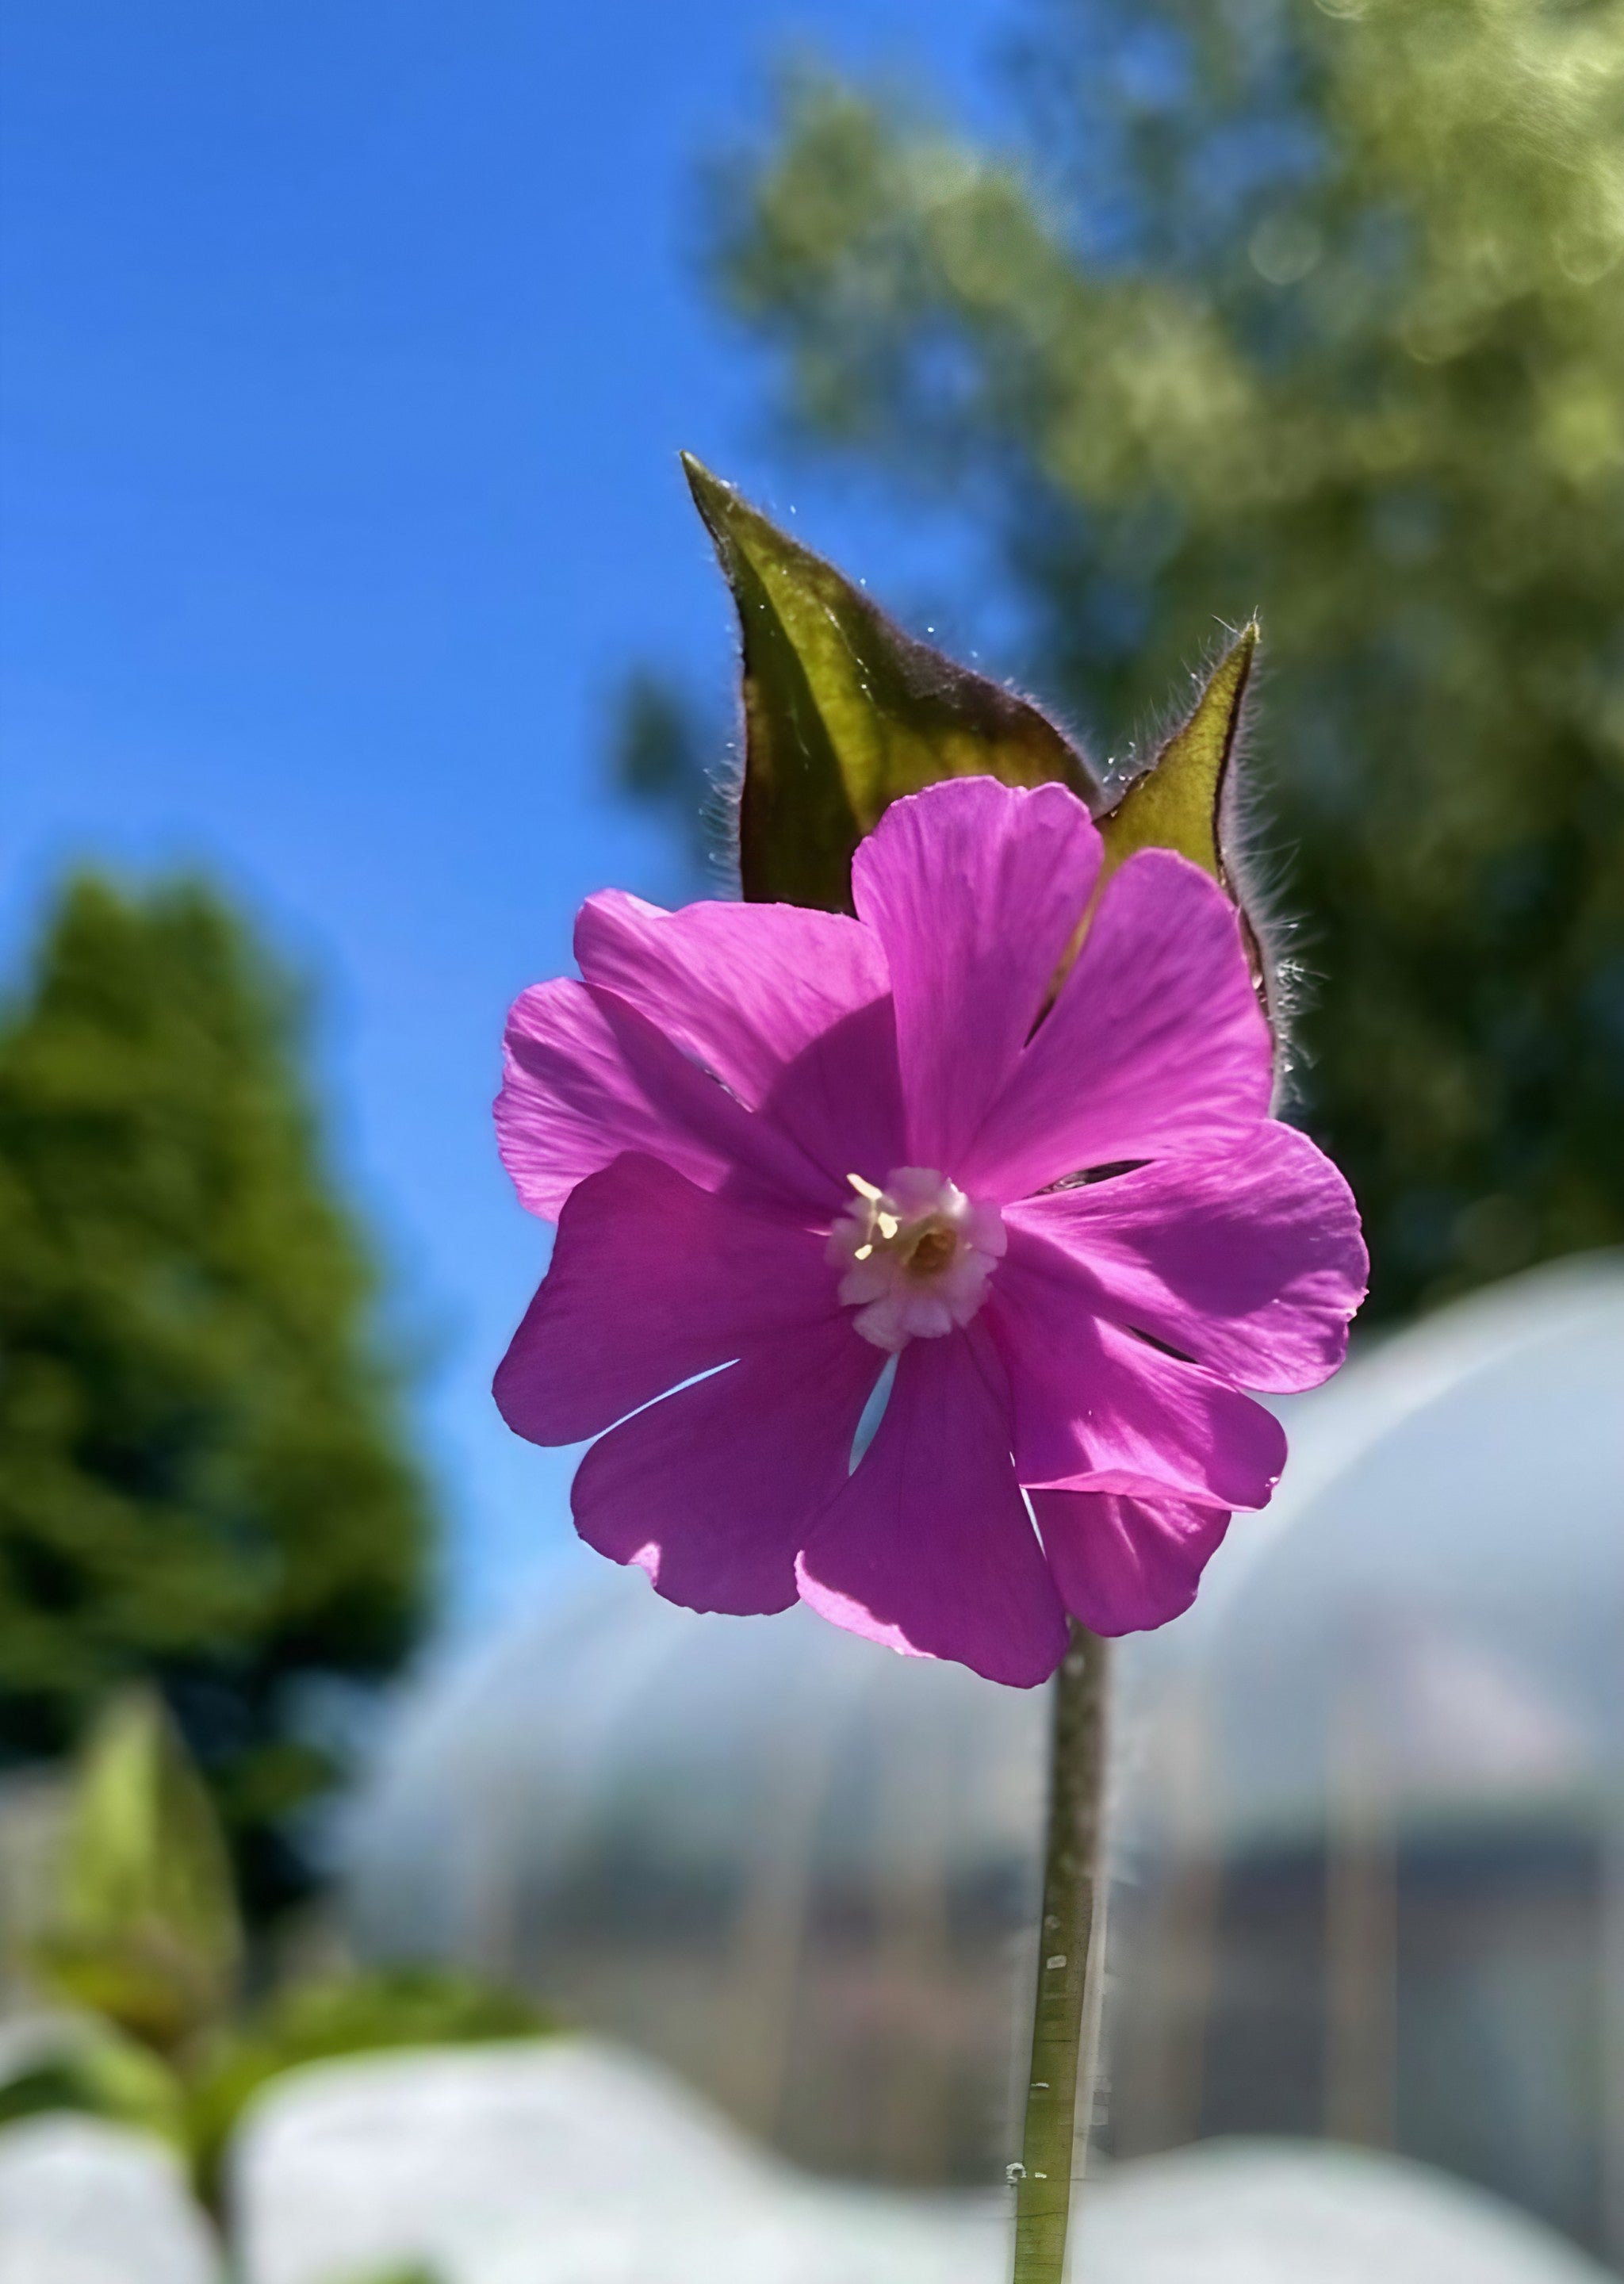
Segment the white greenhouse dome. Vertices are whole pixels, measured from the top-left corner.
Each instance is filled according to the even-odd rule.
[[[1617,1782],[1624,1737],[1624,1262],[1606,1255],[1533,1271],[1443,1310],[1380,1345],[1287,1413],[1293,1453],[1279,1493],[1266,1514],[1239,1521],[1176,1645],[1180,1664],[1201,1660],[1227,1731],[1222,1813],[1233,1829],[1260,1829],[1323,1813],[1339,1715],[1351,1695],[1365,1694],[1373,1731],[1363,1748],[1380,1757],[1406,1808],[1467,1813],[1511,1799],[1590,1800]]]
[[[1503,2191],[1624,2264],[1624,1263],[1607,1255],[1535,1271],[1447,1309],[1364,1353],[1336,1382],[1292,1407],[1292,1461],[1269,1514],[1237,1525],[1195,1612],[1143,1656],[1136,1873],[1120,1919],[1116,2145],[1152,2149],[1219,2132],[1318,2132],[1400,2149]]]
[[[351,1889],[358,1940],[371,1952],[455,1956],[525,1985],[571,2019],[641,2045],[793,2155],[835,2171],[917,2180],[991,2178],[998,2151],[1014,2003],[1012,1938],[1030,1913],[1046,1713],[1041,1694],[997,1688],[956,1666],[896,1656],[799,1608],[771,1618],[700,1617],[659,1600],[641,1573],[605,1568],[585,1589],[518,1626],[406,1716],[357,1831]]]
[[[1531,1272],[1367,1348],[1331,1386],[1289,1405],[1293,1458],[1271,1511],[1238,1518],[1192,1613],[1123,1658],[1113,2139],[1140,2153],[1215,2132],[1324,2133],[1391,2145],[1501,2187],[1589,2243],[1623,2254],[1624,1957],[1620,1798],[1624,1787],[1624,1264],[1601,1257]],[[800,1611],[766,1621],[699,1618],[660,1603],[639,1574],[606,1570],[580,1595],[543,1607],[406,1707],[355,1828],[350,1889],[356,1940],[371,1952],[452,1954],[519,1980],[569,2016],[651,2051],[794,2156],[832,2171],[917,2182],[990,2179],[1004,2149],[1006,2092],[1024,1997],[1045,1723],[1042,1699],[855,1640]]]

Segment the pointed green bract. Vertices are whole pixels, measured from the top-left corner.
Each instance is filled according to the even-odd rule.
[[[241,1949],[241,1931],[227,1851],[209,1796],[162,1703],[152,1691],[136,1688],[115,1699],[90,1735],[75,1779],[51,1921],[40,1949],[40,1967],[58,1991],[161,2052],[170,2051],[223,2014],[231,2001]]]
[[[832,566],[787,536],[690,456],[683,465],[737,601],[742,632],[746,747],[739,819],[740,882],[746,898],[848,910],[852,852],[894,799],[952,776],[988,775],[1016,786],[1062,782],[1097,811],[1101,798],[1081,755],[1035,707],[903,633]],[[1221,659],[1189,718],[1100,822],[1109,872],[1141,848],[1168,847],[1195,861],[1232,892],[1220,837],[1224,792],[1259,636],[1250,623]]]
[[[1190,716],[1113,810],[1097,821],[1105,844],[1107,873],[1143,848],[1161,847],[1183,854],[1234,894],[1222,847],[1222,816],[1227,777],[1234,754],[1260,632],[1254,621],[1247,625],[1217,663]]]
[[[1082,756],[1034,706],[903,633],[834,567],[789,537],[689,456],[683,465],[734,594],[741,622],[746,747],[739,822],[740,881],[746,898],[849,910],[851,855],[892,801],[951,776],[988,775],[1014,786],[1059,781],[1092,805],[1097,791]]]

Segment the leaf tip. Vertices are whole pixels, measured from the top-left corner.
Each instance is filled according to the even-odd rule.
[[[718,536],[730,508],[737,505],[738,497],[734,488],[710,470],[696,455],[685,450],[679,450],[679,461],[694,504],[714,536]]]

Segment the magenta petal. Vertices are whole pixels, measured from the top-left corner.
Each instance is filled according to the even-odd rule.
[[[1189,861],[1168,851],[1152,849],[1135,856],[1107,884],[1077,959],[1053,1007],[1025,1051],[970,1147],[956,1179],[974,1193],[1011,1201],[1091,1167],[1223,1144],[1256,1125],[1269,1112],[1272,1085],[1272,1041],[1253,989],[1236,912],[1221,888]]]
[[[913,1162],[956,1172],[960,1154],[1011,1072],[1089,899],[1100,862],[1099,837],[1081,803],[1061,786],[1012,790],[987,778],[949,780],[894,803],[856,852],[852,873],[856,910],[883,943],[895,1005],[898,1047]]]
[[[616,891],[589,897],[578,918],[575,943],[583,974],[635,1005],[797,1144],[824,1173],[832,1215],[849,1194],[845,1177],[856,1169],[877,1180],[907,1157],[888,974],[878,935],[849,917],[785,905],[700,903],[670,913]]]
[[[1065,1253],[1076,1267],[1080,1302],[1129,1328],[1148,1334],[1227,1378],[1253,1388],[1285,1392],[1316,1386],[1335,1371],[1346,1354],[1348,1322],[1363,1297],[1368,1264],[1354,1198],[1340,1173],[1306,1136],[1277,1122],[1266,1122],[1222,1154],[1164,1160],[1106,1181],[1034,1198],[1006,1208],[1006,1219]]]
[[[1007,1398],[995,1357],[971,1334],[915,1340],[901,1355],[891,1397],[877,1434],[855,1473],[814,1526],[800,1559],[801,1598],[839,1624],[902,1651],[959,1661],[991,1680],[1032,1686],[1051,1675],[1066,1645],[1065,1615],[1011,1464]]]
[[[577,919],[574,949],[584,977],[630,1002],[721,1078],[749,1107],[758,1107],[787,1065],[833,1023],[888,994],[889,980],[878,937],[850,917],[786,905],[703,902],[670,912],[622,892],[607,891],[589,898]]]
[[[857,1422],[883,1363],[877,1351],[852,1331],[848,1319],[835,1318],[764,1343],[737,1363],[651,1405],[605,1435],[585,1455],[571,1498],[577,1529],[586,1543],[615,1560],[641,1564],[664,1597],[694,1609],[747,1614],[782,1609],[797,1599],[795,1559],[810,1519],[845,1483]]]
[[[629,1003],[605,990],[565,980],[532,987],[514,1004],[505,1036],[504,1078],[496,1113],[501,1156],[524,1205],[535,1213],[554,1219],[574,1185],[629,1149],[660,1157],[708,1190],[729,1185],[800,1202],[816,1213],[825,1206],[828,1182],[776,1125],[754,1115]]]
[[[1183,1504],[1151,1504],[1126,1497],[1042,1490],[1032,1492],[1032,1502],[1052,1574],[1067,1608],[1096,1633],[1113,1637],[1160,1626],[1192,1606],[1204,1567],[1222,1540],[1230,1518],[1226,1511]]]
[[[764,1100],[761,1115],[784,1131],[825,1175],[830,1219],[851,1200],[847,1177],[855,1171],[876,1182],[908,1159],[908,1140],[899,1076],[893,1005],[888,997],[854,1012],[809,1044],[779,1076]]]
[[[730,1360],[768,1334],[837,1317],[835,1283],[818,1236],[716,1197],[657,1160],[629,1154],[577,1185],[563,1208],[550,1266],[495,1377],[496,1400],[509,1427],[533,1442],[556,1445],[582,1440],[696,1373]]]
[[[1167,1497],[1220,1506],[1255,1508],[1267,1503],[1285,1461],[1285,1437],[1274,1416],[1206,1369],[1165,1352],[1094,1315],[1068,1255],[1015,1224],[986,1312],[1010,1373],[1014,1396],[1014,1452],[1020,1482]]]

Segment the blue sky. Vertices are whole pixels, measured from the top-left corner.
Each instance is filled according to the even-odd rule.
[[[324,993],[319,1051],[338,1162],[386,1255],[399,1322],[431,1355],[418,1414],[451,1525],[450,1611],[464,1623],[490,1616],[570,1555],[564,1459],[514,1443],[489,1406],[488,1375],[543,1260],[545,1232],[518,1212],[495,1161],[488,1121],[504,1007],[523,982],[565,968],[574,906],[606,880],[670,899],[685,892],[678,858],[654,827],[618,810],[597,784],[605,692],[634,654],[685,664],[721,689],[732,640],[725,602],[675,465],[688,444],[883,584],[918,572],[921,537],[785,479],[761,446],[757,374],[693,285],[694,160],[760,117],[768,66],[789,46],[905,71],[963,103],[1005,11],[990,0],[646,0],[584,10],[539,0],[11,0],[0,15],[0,949],[13,969],[50,881],[83,855],[135,869],[199,863],[229,880]]]

